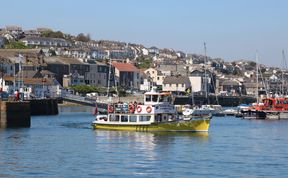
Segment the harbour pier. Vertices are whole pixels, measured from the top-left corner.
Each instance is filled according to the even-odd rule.
[[[57,115],[58,113],[58,104],[56,99],[40,99],[40,100],[18,101],[0,101],[0,128],[15,128],[22,127],[26,128],[31,126],[31,116],[40,115]]]

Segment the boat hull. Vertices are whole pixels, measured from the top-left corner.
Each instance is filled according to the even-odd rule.
[[[203,120],[198,120],[184,121],[174,122],[156,123],[139,125],[139,124],[135,125],[129,124],[118,124],[98,123],[93,123],[92,125],[94,129],[103,129],[112,130],[133,131],[143,131],[147,132],[168,131],[178,131],[199,132],[208,132],[210,125],[210,119],[201,119]]]

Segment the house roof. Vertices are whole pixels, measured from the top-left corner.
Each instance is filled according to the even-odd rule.
[[[43,75],[54,75],[56,74],[48,70],[43,70],[39,72]]]
[[[222,82],[222,85],[231,86],[238,86],[241,84],[239,82],[231,80],[226,80]]]
[[[112,65],[120,71],[127,72],[139,72],[139,69],[133,65],[129,63],[122,63],[116,62],[112,62]]]
[[[67,43],[69,42],[64,39],[58,38],[39,37],[24,37],[26,38],[22,39],[22,41],[26,41],[24,40],[29,41],[27,40],[32,41],[41,41],[56,42],[67,42]]]
[[[178,75],[180,76],[168,76],[164,78],[163,84],[177,84],[190,83],[190,82],[189,78],[185,76],[182,76]]]
[[[244,83],[243,85],[247,88],[257,88],[257,83],[253,82],[254,83]],[[260,83],[258,83],[258,87],[260,88],[264,88],[265,87],[264,84]]]
[[[39,71],[25,70],[21,70],[23,71],[19,71],[17,74],[18,77],[31,78],[42,78],[42,74],[39,73]]]
[[[44,78],[23,78],[24,84],[27,85],[52,85],[54,84],[53,79],[48,78],[42,79]],[[12,81],[12,82],[14,81],[14,77],[6,76],[4,76],[4,80],[7,81]],[[15,80],[17,81],[20,79],[18,78]]]
[[[54,56],[52,57],[47,57],[44,59],[46,63],[51,64],[65,64],[69,65],[72,64],[87,64],[75,58],[62,57],[58,56]]]

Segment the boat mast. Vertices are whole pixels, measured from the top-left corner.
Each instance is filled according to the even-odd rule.
[[[284,70],[286,70],[287,64],[286,65],[285,53],[283,49],[282,51],[282,65],[283,63],[282,67],[282,71],[281,76],[282,74],[281,79],[281,94],[284,98]]]
[[[107,97],[109,97],[110,84],[111,70],[111,57],[109,60],[109,68],[108,75],[107,88]]]
[[[204,60],[204,73],[205,77],[204,75],[205,89],[205,94],[206,100],[208,98],[207,87],[207,83],[206,68],[207,59],[206,50],[206,44],[204,41],[204,55],[205,59]]]
[[[259,88],[258,84],[259,80],[258,82],[259,78],[258,80],[259,75],[258,72],[259,74],[258,69],[258,51],[256,51],[256,93],[257,103],[259,103],[259,99],[258,94],[259,96],[259,91],[258,91],[259,89],[258,86]]]
[[[195,104],[193,92],[193,88],[191,84],[191,93],[192,105],[194,108]]]

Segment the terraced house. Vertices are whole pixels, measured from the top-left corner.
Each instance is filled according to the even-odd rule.
[[[36,46],[47,47],[70,47],[71,45],[72,44],[64,39],[56,38],[37,37],[36,37],[27,37],[20,40],[27,46],[38,47]]]
[[[132,64],[128,63],[125,63],[113,62],[112,65],[115,69],[115,80],[116,86],[121,86],[125,88],[134,89],[139,89],[140,87],[140,79],[141,81],[140,74],[140,70]]]

